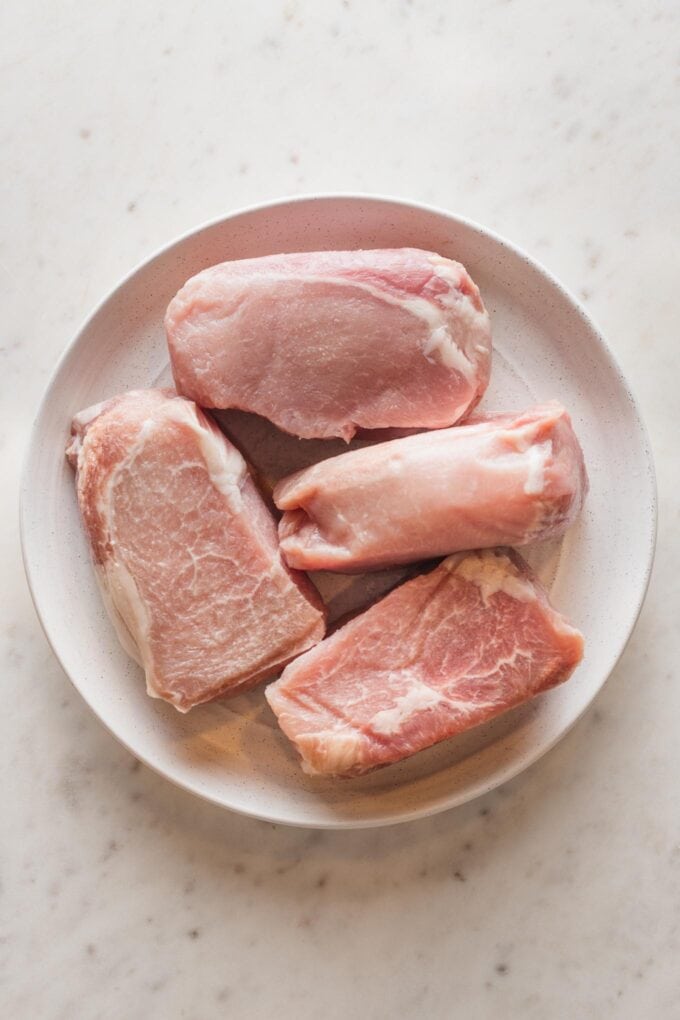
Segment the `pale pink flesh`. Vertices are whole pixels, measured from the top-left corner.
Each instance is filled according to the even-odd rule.
[[[561,534],[576,518],[588,487],[582,452],[565,409],[551,402],[522,413],[501,415],[450,429],[416,435],[344,453],[303,470],[279,482],[274,491],[275,503],[285,512],[279,526],[282,551],[289,565],[303,569],[354,572],[444,555],[460,550],[506,545],[520,545]]]
[[[126,393],[76,417],[68,455],[77,468],[77,492],[99,579],[110,610],[125,643],[145,669],[148,693],[168,701],[181,711],[218,696],[239,692],[261,679],[274,675],[282,665],[323,637],[324,616],[317,594],[304,575],[289,570],[280,558],[274,521],[255,487],[241,455],[195,405],[167,391],[151,390]]]
[[[444,427],[455,423],[478,402],[489,380],[491,344],[489,321],[475,285],[461,264],[415,248],[369,251],[297,253],[222,263],[191,278],[169,304],[165,321],[173,374],[178,391],[208,408],[238,408],[263,415],[285,431],[306,438],[352,437],[358,429]]]
[[[451,556],[432,572],[407,582],[288,666],[279,679],[264,691],[284,733],[295,744],[307,773],[334,776],[357,775],[400,760],[499,715],[567,679],[583,655],[583,638],[549,603],[545,591],[518,554],[508,550],[489,550]]]

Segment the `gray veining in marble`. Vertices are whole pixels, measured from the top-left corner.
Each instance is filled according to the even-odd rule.
[[[2,885],[0,956],[3,1015],[19,1018],[309,1018],[464,1017],[468,1020],[676,1017],[680,1015],[680,688],[677,681],[680,554],[678,350],[680,11],[672,0],[547,4],[532,0],[449,2],[442,0],[256,0],[181,4],[29,0],[3,9],[0,37],[2,200],[0,241],[2,529]],[[61,351],[88,310],[130,267],[177,234],[232,208],[283,194],[319,190],[363,190],[402,195],[453,209],[496,229],[536,255],[586,303],[634,384],[656,453],[660,492],[660,541],[649,597],[629,648],[592,710],[545,760],[493,795],[435,819],[380,831],[320,833],[280,828],[230,815],[192,799],[135,762],[88,712],[56,664],[34,616],[19,560],[16,501],[20,464],[36,403]]]

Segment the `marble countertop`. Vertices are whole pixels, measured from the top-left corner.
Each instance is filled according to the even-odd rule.
[[[21,1018],[309,1018],[464,1017],[468,1020],[677,1017],[680,1006],[680,686],[677,682],[680,549],[678,352],[680,10],[671,0],[546,4],[533,0],[468,4],[443,0],[295,0],[184,4],[27,0],[4,11],[1,68],[3,181],[0,266],[3,298],[0,447],[2,462],[2,793],[0,982],[6,1015]],[[660,494],[660,531],[656,566],[645,608],[625,655],[593,708],[556,748],[523,776],[476,802],[426,821],[381,830],[338,833],[287,829],[238,817],[197,801],[138,764],[91,715],[60,670],[39,628],[22,574],[16,507],[20,466],[34,409],[58,357],[83,317],[132,265],[175,236],[232,208],[289,193],[336,190],[388,193],[441,205],[488,225],[536,255],[586,303],[633,383],[655,448]]]

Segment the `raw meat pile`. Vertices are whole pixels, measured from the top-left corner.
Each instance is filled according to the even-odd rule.
[[[561,535],[578,515],[588,488],[584,460],[567,412],[555,401],[517,412],[468,417],[489,384],[491,327],[477,288],[461,265],[429,251],[397,250],[302,253],[223,263],[191,278],[169,304],[165,323],[176,390],[140,390],[118,395],[75,416],[66,456],[76,469],[77,496],[104,602],[124,647],[145,669],[147,692],[184,712],[201,703],[237,693],[279,675],[264,694],[309,775],[353,776],[390,764],[502,713],[569,678],[583,654],[583,637],[551,605],[540,583],[512,546]],[[278,526],[241,453],[201,408],[253,411],[300,438],[375,438],[371,444],[321,461],[278,482],[272,497],[282,516]],[[362,572],[405,563],[421,563],[421,571],[326,638],[326,608],[304,570]],[[382,443],[383,429],[398,437]]]

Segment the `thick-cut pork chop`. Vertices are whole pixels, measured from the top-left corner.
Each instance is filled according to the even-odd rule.
[[[223,695],[237,693],[276,673],[280,667],[324,637],[324,615],[316,592],[304,576],[286,568],[279,554],[275,525],[251,478],[241,455],[193,403],[165,390],[131,391],[81,413],[74,420],[67,456],[77,470],[77,495],[105,602],[125,648],[144,667],[148,694],[170,702],[181,711]]]
[[[455,423],[475,405],[487,386],[490,368],[491,337],[488,317],[476,286],[462,265],[430,252],[411,248],[367,251],[297,253],[221,263],[191,278],[168,305],[165,323],[176,390],[208,408],[238,408],[264,416],[285,431],[306,438],[352,437],[357,429],[444,427]]]
[[[550,605],[545,591],[520,557],[512,551],[499,549],[450,556],[430,573],[407,582],[295,661],[264,691],[282,729],[301,754],[303,770],[312,775],[351,776],[395,762],[479,724],[566,680],[582,657],[583,637]]]
[[[588,486],[582,453],[567,413],[558,403],[548,403],[523,413],[501,415],[449,429],[415,435],[345,453],[305,469],[279,482],[274,491],[275,503],[285,512],[279,526],[282,552],[290,566],[311,570],[362,571],[475,548],[522,544],[559,535],[573,522],[581,507]]]

